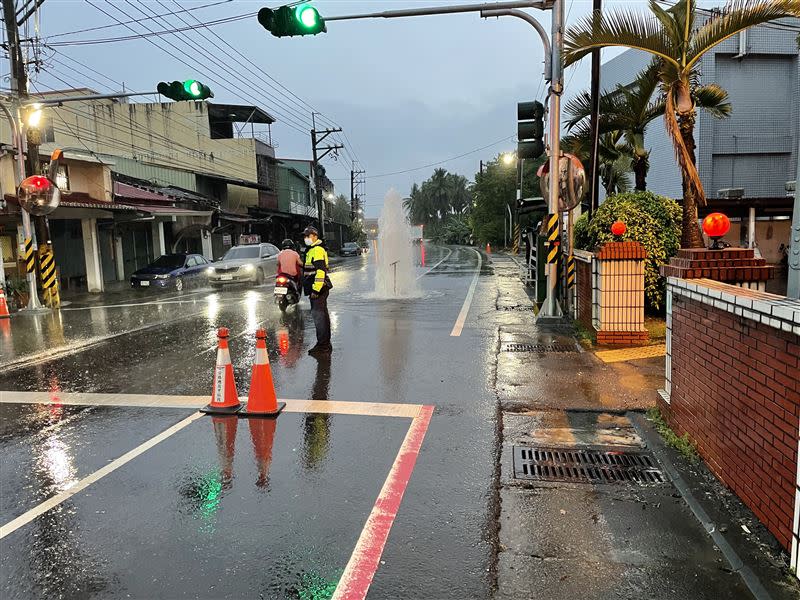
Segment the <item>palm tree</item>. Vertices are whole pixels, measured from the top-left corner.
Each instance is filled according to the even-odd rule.
[[[672,139],[682,174],[683,196],[682,247],[702,247],[702,239],[697,222],[697,206],[705,204],[705,194],[696,166],[694,130],[698,100],[698,65],[703,56],[715,46],[748,28],[787,16],[800,16],[800,0],[734,0],[728,4],[726,13],[695,28],[695,0],[679,0],[670,8],[664,9],[654,0],[649,0],[650,15],[626,10],[604,13],[596,12],[568,30],[565,36],[565,66],[575,63],[596,48],[617,46],[641,50],[651,54],[657,59],[659,80],[665,99],[665,119],[667,131]]]
[[[617,130],[600,133],[598,150],[599,177],[607,196],[630,190],[629,172],[630,166],[635,162],[634,149],[623,138],[622,132]],[[589,160],[591,152],[591,132],[588,122],[580,124],[573,129],[573,133],[566,136],[562,141],[562,147],[564,151],[573,154],[585,163]]]
[[[429,180],[423,184],[423,191],[427,187],[433,202],[433,207],[440,221],[443,221],[450,212],[450,183],[447,170],[443,168],[437,168]]]

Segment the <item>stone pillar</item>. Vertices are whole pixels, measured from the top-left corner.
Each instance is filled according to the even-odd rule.
[[[202,231],[201,235],[202,253],[205,258],[209,260],[213,260],[213,253],[211,236],[210,232],[206,231]]]
[[[598,247],[595,253],[598,274],[597,305],[597,344],[611,346],[630,346],[648,343],[649,334],[644,325],[644,272],[646,252],[643,246],[637,242],[608,242]]]
[[[161,221],[156,221],[151,224],[152,230],[152,234],[154,258],[157,258],[167,253],[166,252],[164,228],[164,223]]]
[[[92,218],[90,219],[81,219],[84,253],[86,270],[87,286],[88,291],[92,293],[100,293],[104,289],[98,237],[96,219]]]

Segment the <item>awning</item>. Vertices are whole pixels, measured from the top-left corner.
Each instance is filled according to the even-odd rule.
[[[244,214],[236,213],[232,213],[220,211],[219,214],[219,219],[231,222],[242,223],[250,223],[256,220]]]
[[[116,181],[113,184],[113,191],[115,198],[120,198],[126,200],[142,200],[152,202],[171,203],[172,199],[165,195],[146,189],[141,188]]]
[[[70,196],[62,197],[57,210],[63,208],[96,209],[106,211],[127,211],[134,212],[138,210],[135,206],[115,202],[103,201],[94,199],[85,194],[80,194],[81,198],[71,198],[72,194]],[[16,195],[6,194],[4,197],[9,204],[19,205]]]
[[[130,206],[139,211],[149,213],[156,216],[172,217],[170,216],[189,217],[195,216],[200,217],[210,217],[214,211],[208,210],[194,210],[170,206],[146,205],[135,204]]]

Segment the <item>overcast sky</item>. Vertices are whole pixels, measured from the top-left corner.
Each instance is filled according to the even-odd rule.
[[[349,152],[324,162],[339,191],[349,195],[350,158],[356,156],[367,173],[367,216],[376,216],[387,188],[394,187],[406,195],[413,182],[427,179],[434,167],[386,176],[468,153],[465,157],[445,161],[441,166],[472,179],[481,161],[514,147],[516,102],[544,98],[545,85],[542,79],[543,48],[529,24],[510,18],[483,20],[476,13],[388,20],[382,19],[329,23],[327,35],[274,39],[253,17],[212,27],[224,42],[204,30],[178,34],[221,58],[229,73],[196,50],[193,57],[175,36],[149,38],[192,64],[188,67],[144,39],[105,44],[56,47],[49,68],[60,70],[59,78],[108,92],[115,84],[63,57],[71,57],[133,90],[153,89],[156,81],[196,77],[210,83],[217,101],[258,104],[279,119],[272,129],[278,157],[310,158],[310,105],[344,128]],[[49,36],[115,22],[92,4],[125,21],[215,2],[178,0],[121,0],[46,0],[41,14],[41,34],[52,42],[131,36],[134,32],[123,26],[86,32],[78,36]],[[436,0],[370,1],[320,0],[314,3],[324,16],[439,4]],[[192,15],[205,22],[257,11],[264,3],[238,0],[180,15],[193,26]],[[566,72],[567,97],[588,86],[587,59]],[[137,33],[186,26],[177,16],[131,25]],[[588,0],[567,0],[568,24],[585,16],[592,6]],[[37,75],[40,85],[61,88],[65,85],[44,73]],[[644,8],[645,2],[605,2],[607,7],[632,6]],[[549,32],[549,13],[533,12]],[[233,55],[231,59],[213,46],[212,41]]]

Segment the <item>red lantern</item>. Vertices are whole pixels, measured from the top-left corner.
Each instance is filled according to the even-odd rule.
[[[627,228],[625,223],[619,220],[617,220],[612,224],[611,229],[612,234],[616,236],[621,236],[626,232]]]
[[[728,217],[722,213],[716,212],[717,213],[712,213],[705,217],[702,224],[703,230],[710,238],[715,239],[723,237],[730,229],[730,221]]]

